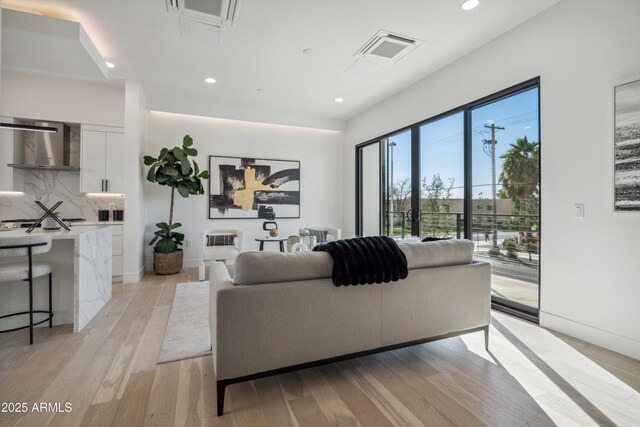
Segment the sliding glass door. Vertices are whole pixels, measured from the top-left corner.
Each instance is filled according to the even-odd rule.
[[[540,180],[539,95],[539,79],[534,79],[363,144],[356,147],[357,210],[356,229],[359,235],[385,235],[400,239],[415,235],[421,239],[465,238],[474,241],[476,258],[492,263],[492,299],[495,307],[518,312],[536,318],[539,310]]]
[[[527,312],[537,313],[539,304],[539,244],[541,236],[540,223],[540,161],[538,94],[537,87],[471,110],[472,142],[472,196],[473,200],[472,235],[476,250],[476,257],[492,263],[492,292],[495,302]]]

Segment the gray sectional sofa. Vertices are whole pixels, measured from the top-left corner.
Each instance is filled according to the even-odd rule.
[[[236,273],[233,279],[223,263],[217,262],[210,269],[210,326],[214,365],[216,375],[218,415],[222,415],[226,385],[301,368],[460,334],[484,330],[487,346],[490,317],[490,263],[473,261],[473,243],[466,240],[449,240],[427,243],[398,243],[407,258],[409,274],[406,279],[390,283],[340,287],[334,286],[331,279],[332,261],[326,252],[244,252],[236,259]]]

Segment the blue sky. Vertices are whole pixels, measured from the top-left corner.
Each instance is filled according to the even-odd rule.
[[[472,140],[473,196],[491,198],[491,157],[483,152],[483,140],[489,140],[491,133],[484,125],[493,123],[506,128],[496,132],[496,181],[500,173],[503,161],[501,157],[519,137],[527,136],[530,141],[539,141],[538,126],[538,89],[536,88],[476,109],[472,111],[472,123],[473,135]],[[421,147],[421,175],[429,182],[437,172],[446,183],[448,178],[454,178],[454,191],[453,196],[461,198],[463,194],[464,171],[463,156],[463,113],[458,113],[421,127],[420,133]],[[411,155],[410,132],[406,131],[392,136],[389,139],[397,144],[394,148],[394,183],[410,177],[410,161]]]

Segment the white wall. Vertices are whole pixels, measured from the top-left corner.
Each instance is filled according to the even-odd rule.
[[[123,127],[124,123],[124,88],[116,85],[101,84],[85,81],[20,72],[6,69],[2,71],[2,96],[0,100],[0,115],[11,117],[41,119],[79,123]]]
[[[122,169],[127,187],[124,231],[123,276],[123,282],[137,282],[142,279],[145,267],[144,256],[144,246],[146,222],[146,206],[144,202],[144,172],[141,160],[146,142],[147,124],[146,97],[139,83],[127,81],[125,85],[125,148],[122,156],[124,165]]]
[[[277,219],[280,234],[285,237],[291,234],[297,234],[297,230],[303,226],[340,226],[342,208],[341,165],[341,149],[342,133],[334,131],[311,129],[185,115],[151,111],[149,115],[147,143],[144,154],[157,155],[163,147],[181,145],[183,136],[188,133],[194,140],[194,147],[200,152],[196,160],[203,168],[208,168],[209,155],[236,156],[297,160],[301,161],[301,219]],[[193,241],[194,246],[184,248],[185,266],[195,266],[197,261],[196,241],[201,230],[220,228],[242,229],[245,234],[245,250],[257,250],[259,244],[253,239],[265,235],[262,226],[263,220],[255,219],[234,220],[230,219],[208,220],[207,195],[193,196],[185,199],[176,194],[174,220],[183,224],[182,231],[187,239]],[[146,183],[147,214],[147,242],[152,236],[157,222],[168,221],[170,189],[154,184]],[[147,245],[147,265],[152,265],[152,248]],[[264,250],[275,250],[277,245],[266,245]],[[204,187],[208,190],[208,182]]]
[[[346,235],[354,233],[354,145],[466,103],[536,76],[541,76],[541,139],[542,165],[541,324],[640,359],[640,281],[637,267],[640,254],[640,213],[613,213],[613,86],[640,78],[640,57],[638,53],[640,1],[607,1],[564,1],[350,121],[343,148],[344,182],[343,218]],[[572,217],[573,203],[584,203],[586,217],[580,221]]]
[[[1,54],[2,50],[2,9],[1,5],[2,1],[0,0],[0,67],[1,69],[2,59],[1,60],[2,56]],[[2,98],[2,74],[0,71],[0,101]]]
[[[151,110],[179,113],[198,116],[222,118],[269,124],[274,124],[341,131],[346,129],[346,120],[329,119],[299,114],[284,113],[279,111],[217,104],[209,99],[196,99],[177,89],[152,85],[149,91],[148,105]]]

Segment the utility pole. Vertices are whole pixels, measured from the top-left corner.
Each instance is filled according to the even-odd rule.
[[[484,127],[491,129],[491,141],[484,140],[485,143],[491,143],[492,174],[492,192],[493,196],[492,203],[492,213],[493,217],[492,226],[492,238],[493,248],[497,248],[497,202],[496,179],[496,169],[495,146],[497,142],[495,138],[495,134],[497,130],[503,130],[506,128],[499,126],[495,125],[495,122],[489,125],[485,123]]]

